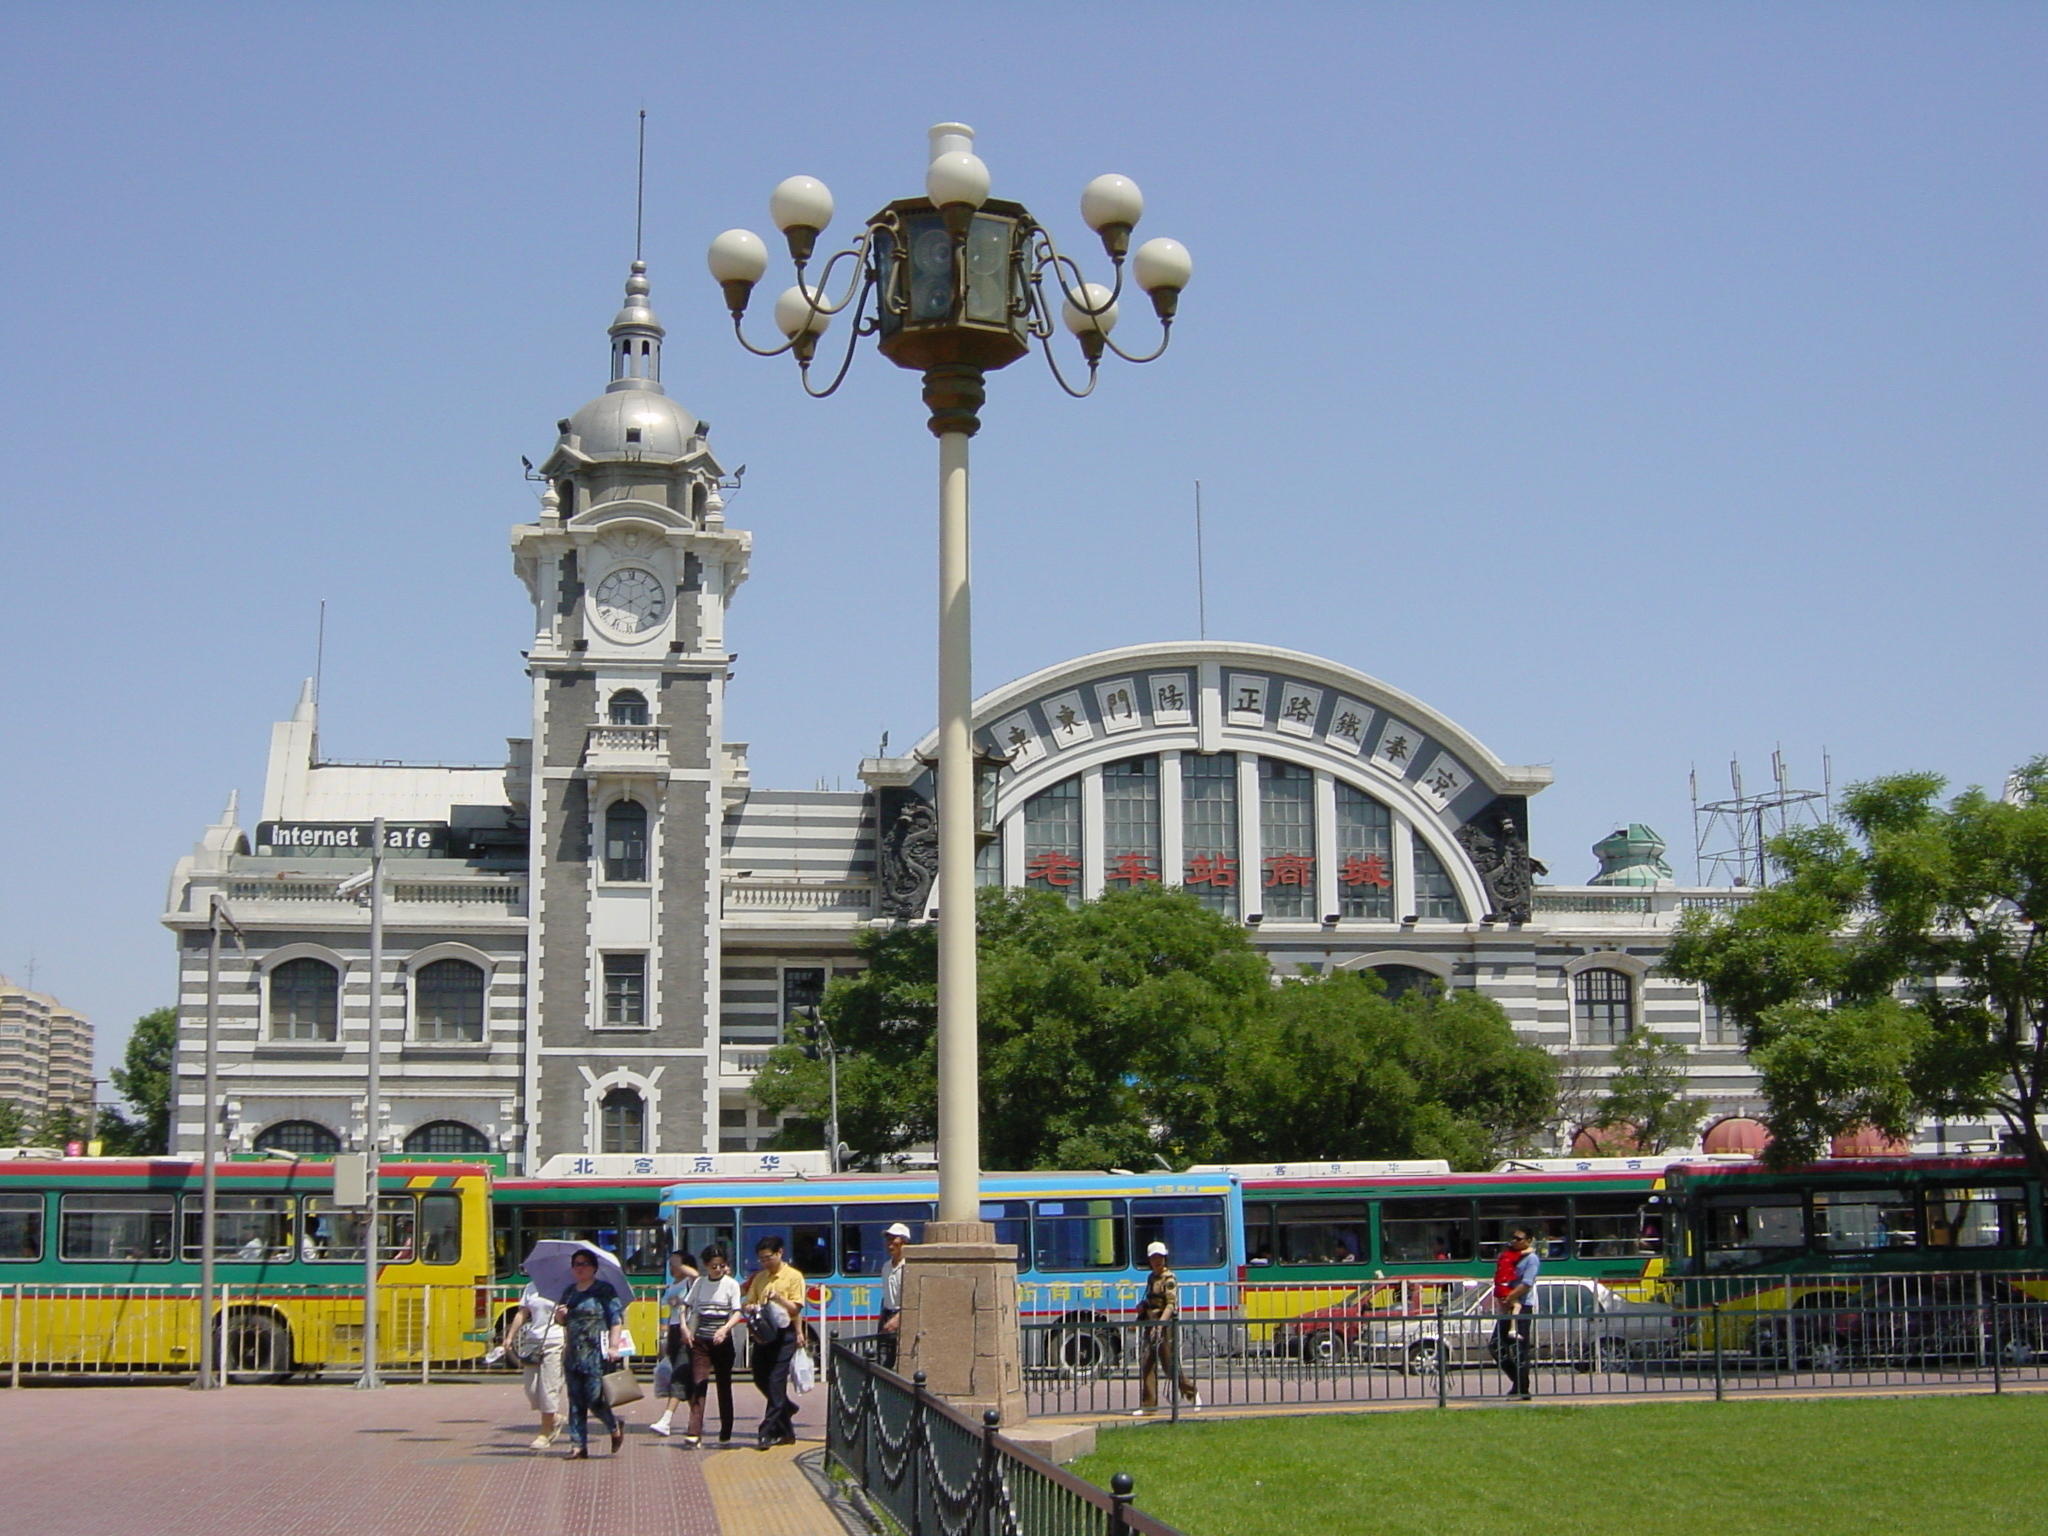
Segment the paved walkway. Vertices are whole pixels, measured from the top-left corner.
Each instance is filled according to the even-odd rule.
[[[797,1459],[822,1444],[822,1397],[805,1398],[797,1429],[808,1443],[759,1453],[750,1444],[759,1395],[736,1386],[738,1416],[732,1448],[694,1451],[648,1432],[652,1404],[631,1404],[629,1432],[615,1465],[598,1430],[587,1462],[527,1449],[537,1423],[515,1381],[394,1387],[366,1394],[341,1385],[236,1387],[205,1395],[174,1387],[39,1387],[0,1394],[0,1489],[5,1489],[5,1529],[47,1536],[622,1536],[643,1532],[694,1536],[845,1536],[845,1529]]]

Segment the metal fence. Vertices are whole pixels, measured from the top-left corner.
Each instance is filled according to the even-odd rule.
[[[186,1380],[197,1374],[202,1343],[200,1298],[195,1285],[0,1284],[0,1347],[8,1387],[47,1377],[140,1381]],[[299,1378],[360,1375],[363,1367],[364,1304],[361,1291],[273,1285],[219,1285],[212,1316],[216,1359],[228,1384],[274,1383]],[[474,1285],[385,1285],[379,1287],[377,1367],[390,1376],[428,1381],[441,1372],[472,1369],[487,1347],[487,1297]]]
[[[1489,1304],[1461,1310],[1459,1291],[1440,1285],[1423,1305],[1373,1308],[1368,1286],[1359,1304],[1327,1303],[1292,1315],[1252,1317],[1183,1316],[1163,1325],[1099,1318],[1025,1325],[1023,1344],[1026,1390],[1033,1414],[1182,1416],[1208,1406],[1265,1407],[1352,1403],[1448,1404],[1506,1396],[1522,1387],[1539,1398],[1674,1394],[1713,1395],[1933,1386],[1999,1392],[2009,1384],[2048,1382],[2048,1277],[2010,1274],[1866,1275],[1785,1276],[1689,1282],[1675,1300],[1627,1300],[1587,1281],[1559,1287],[1560,1309],[1507,1324]]]
[[[826,1428],[829,1454],[901,1531],[918,1536],[1179,1536],[1175,1529],[1135,1509],[1132,1479],[1119,1473],[1108,1493],[1003,1438],[992,1410],[980,1425],[925,1390],[923,1374],[908,1382],[870,1359],[861,1339],[831,1349]]]

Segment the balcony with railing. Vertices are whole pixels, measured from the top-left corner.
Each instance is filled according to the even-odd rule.
[[[669,765],[666,727],[650,725],[604,724],[591,727],[587,735],[584,762],[586,770],[596,773],[665,773]]]
[[[722,884],[725,916],[738,921],[830,918],[840,920],[863,920],[872,915],[874,894],[870,881],[789,880],[733,875]]]

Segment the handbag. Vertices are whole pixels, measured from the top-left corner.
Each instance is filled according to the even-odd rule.
[[[601,1377],[607,1404],[616,1407],[643,1399],[645,1395],[633,1373],[630,1365],[621,1365]]]
[[[528,1326],[522,1326],[514,1331],[509,1347],[509,1352],[513,1360],[521,1366],[533,1366],[541,1363],[545,1346],[538,1331]]]
[[[791,1387],[799,1394],[810,1393],[817,1384],[817,1372],[815,1363],[807,1349],[799,1347],[792,1357],[789,1378]]]

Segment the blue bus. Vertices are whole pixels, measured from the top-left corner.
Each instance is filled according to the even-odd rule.
[[[1147,1245],[1164,1240],[1181,1285],[1181,1305],[1191,1314],[1229,1306],[1244,1266],[1242,1208],[1233,1174],[1032,1172],[983,1174],[981,1219],[994,1224],[997,1241],[1018,1247],[1019,1318],[1026,1323],[1079,1325],[1129,1319],[1145,1286]],[[783,1239],[787,1260],[805,1276],[816,1308],[836,1330],[865,1331],[879,1315],[886,1226],[903,1221],[917,1242],[934,1214],[938,1181],[932,1172],[679,1182],[665,1190],[662,1207],[675,1248],[695,1254],[713,1242],[727,1246],[741,1275],[751,1270],[757,1242],[770,1235]]]

